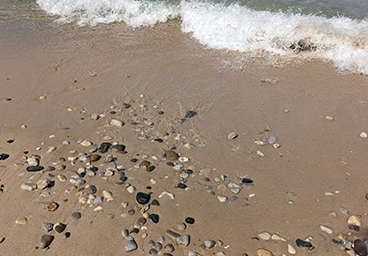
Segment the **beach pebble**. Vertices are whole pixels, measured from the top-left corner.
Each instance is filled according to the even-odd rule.
[[[263,157],[264,156],[265,156],[263,152],[259,150],[258,149],[256,153],[258,154],[258,155]]]
[[[187,217],[185,220],[186,223],[190,224],[194,224],[195,220],[195,219],[191,217]]]
[[[155,255],[159,252],[154,248],[152,248],[147,252],[152,255]]]
[[[56,223],[53,227],[53,228],[57,233],[61,233],[66,229],[66,225],[61,223]]]
[[[59,180],[59,181],[63,182],[67,181],[67,179],[64,175],[60,174],[58,174],[57,177]]]
[[[46,210],[52,212],[54,212],[59,206],[58,204],[52,201],[53,202],[51,202],[46,206]]]
[[[65,140],[61,143],[64,145],[69,145],[70,143],[70,141],[66,140]]]
[[[110,125],[118,127],[122,127],[124,124],[124,122],[120,120],[114,119],[113,118],[110,122]]]
[[[165,158],[167,159],[165,160],[174,161],[178,160],[179,157],[177,153],[171,150],[167,150],[166,152],[165,150],[164,158]]]
[[[87,147],[92,145],[92,142],[91,142],[87,140],[83,140],[80,144],[81,145]]]
[[[324,225],[320,225],[320,229],[328,234],[330,234],[334,233],[334,230],[330,227]]]
[[[185,157],[179,157],[179,161],[185,163],[185,162],[189,162],[189,158]]]
[[[341,212],[346,215],[350,214],[349,213],[349,212],[346,208],[342,207],[339,207],[340,212]]]
[[[42,229],[47,232],[51,231],[52,229],[53,231],[53,226],[55,226],[51,223],[48,223],[46,222],[42,224]]]
[[[32,183],[33,182],[25,182],[27,183],[22,183],[21,185],[21,189],[25,190],[32,191],[36,189],[37,189],[37,185]]]
[[[190,242],[190,236],[185,234],[185,235],[180,236],[176,238],[177,243],[185,246],[188,246]]]
[[[54,236],[48,235],[43,235],[40,240],[39,244],[39,248],[43,249],[48,247],[52,242],[54,240]]]
[[[232,140],[238,137],[238,134],[234,132],[232,132],[228,134],[227,138],[230,140]]]
[[[175,228],[178,230],[181,230],[182,231],[186,229],[186,227],[185,223],[181,222],[179,222],[175,224]]]
[[[359,256],[363,256],[367,255],[367,249],[365,245],[362,240],[358,239],[357,238],[354,242],[354,250]]]
[[[111,192],[106,190],[103,191],[103,196],[106,198],[107,202],[114,200],[114,198]]]
[[[301,240],[302,239],[297,239],[296,241],[296,245],[299,247],[306,247],[311,248],[312,246],[312,244],[310,242]]]
[[[292,245],[288,244],[288,252],[291,254],[296,254],[296,250],[294,249]]]
[[[286,239],[277,234],[273,234],[271,237],[272,240],[287,241]]]
[[[146,218],[142,217],[140,217],[136,222],[137,225],[141,226],[145,224],[146,222]]]
[[[176,241],[177,238],[180,237],[180,234],[177,233],[170,230],[166,230],[165,235],[175,241]]]
[[[240,188],[232,188],[230,189],[232,193],[237,194],[240,192]]]
[[[335,119],[331,116],[327,115],[325,117],[326,120],[332,121]]]
[[[81,213],[79,212],[73,212],[71,215],[72,219],[76,220],[81,218]]]
[[[197,252],[190,250],[188,256],[203,256]]]
[[[257,256],[272,256],[272,253],[270,251],[263,249],[258,249],[257,252]]]
[[[5,237],[1,237],[0,240],[0,244],[4,242],[5,241]]]
[[[264,232],[259,234],[258,233],[258,237],[262,239],[263,240],[269,240],[271,238],[271,234],[267,232]]]
[[[27,172],[37,172],[42,170],[45,168],[42,166],[28,166],[26,169]]]
[[[95,213],[97,211],[102,211],[103,209],[103,207],[102,206],[98,206],[94,209]]]
[[[151,195],[142,192],[138,192],[136,196],[136,201],[140,204],[144,204],[148,203],[151,197],[149,196]]]
[[[37,181],[37,185],[38,189],[42,190],[51,185],[51,181],[48,179],[43,179],[45,180],[41,180]]]
[[[134,240],[130,240],[126,243],[125,247],[125,251],[128,252],[130,252],[136,250],[138,247],[135,241]]]
[[[39,158],[33,157],[35,156],[30,156],[32,157],[27,158],[27,163],[32,166],[38,166],[39,164]]]
[[[228,199],[226,196],[220,195],[216,197],[218,198],[218,200],[223,203],[227,201],[226,200]]]
[[[366,132],[361,132],[359,136],[359,137],[363,138],[367,138],[368,136]]]
[[[268,139],[268,143],[271,144],[277,143],[275,142],[277,141],[276,137],[272,136],[271,135]]]
[[[264,146],[266,143],[263,141],[256,140],[255,142],[254,140],[255,144],[256,144],[260,146]]]
[[[348,224],[358,226],[360,227],[362,223],[360,219],[361,218],[356,217],[358,216],[353,215],[349,217],[348,220]]]
[[[204,240],[204,245],[207,246],[205,247],[209,249],[214,247],[216,243],[215,241],[211,240]]]
[[[18,218],[15,222],[16,224],[20,224],[23,225],[27,223],[27,219],[24,217],[19,219]]]

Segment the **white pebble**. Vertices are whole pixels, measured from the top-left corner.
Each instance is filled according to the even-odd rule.
[[[132,194],[133,193],[137,190],[136,189],[134,186],[129,186],[127,189],[128,192]]]
[[[321,230],[329,234],[330,234],[334,233],[334,230],[330,227],[324,225],[320,225]]]
[[[264,156],[265,156],[263,152],[259,150],[257,150],[257,154],[263,157]]]
[[[366,132],[361,132],[359,136],[359,137],[363,138],[367,138],[368,136]]]
[[[70,143],[70,141],[66,140],[64,140],[63,143],[65,145],[69,145]]]
[[[294,246],[291,246],[289,243],[288,246],[288,252],[291,254],[296,254],[296,250],[292,247]]]
[[[169,192],[165,191],[163,191],[158,197],[160,198],[164,196],[164,195],[168,195],[171,199],[175,199],[175,195]]]
[[[328,115],[324,117],[326,118],[324,119],[331,121],[335,120],[334,119],[334,118]]]

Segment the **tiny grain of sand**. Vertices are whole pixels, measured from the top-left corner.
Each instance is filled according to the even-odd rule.
[[[180,34],[180,24],[172,22],[151,28],[132,29],[120,24],[83,28],[40,20],[15,19],[1,21],[0,76],[0,154],[9,154],[8,158],[0,161],[1,208],[0,227],[0,255],[145,255],[157,252],[168,255],[224,255],[292,255],[291,245],[298,255],[347,255],[340,242],[343,237],[350,241],[368,239],[366,206],[367,180],[367,139],[358,136],[363,132],[368,132],[367,105],[367,78],[359,75],[341,75],[330,64],[317,61],[305,61],[301,64],[267,65],[255,58],[237,59],[231,54],[206,49],[187,35]],[[23,183],[47,179],[51,181],[50,187],[28,191],[20,188]],[[95,185],[97,192],[93,195],[105,197],[101,204],[80,203],[80,197],[92,198],[86,185]],[[88,153],[94,147],[100,147],[102,141],[126,146],[123,153],[111,146],[107,152]],[[27,172],[28,160],[33,155],[40,155],[40,164],[46,169],[36,172]],[[168,237],[167,230],[191,237],[188,245],[179,245]],[[62,233],[44,231],[41,226],[44,222],[66,224]],[[126,228],[137,245],[136,251],[124,252],[128,240],[121,235]],[[150,194],[149,210],[136,202],[137,192]],[[166,160],[163,153],[171,149],[190,161]],[[358,232],[349,228],[348,217],[355,215],[362,222]],[[52,242],[45,249],[39,248],[42,235],[54,236]],[[264,240],[258,235],[265,232],[278,235],[286,240]],[[314,249],[296,247],[296,239],[309,240]],[[87,167],[86,176],[74,178],[70,171],[76,171],[82,167]],[[99,154],[102,158],[95,162],[82,161],[85,155]],[[137,221],[141,216],[144,208],[148,214],[146,223],[138,226]],[[46,171],[47,166],[65,165],[65,170]],[[57,203],[58,207],[53,213],[45,209],[49,202]],[[73,187],[71,180],[84,179],[86,184]],[[162,243],[167,248],[151,247],[149,240]],[[122,128],[110,124],[113,119],[124,121]],[[203,248],[205,240],[213,240],[214,248]],[[333,228],[333,234],[325,233],[319,225]],[[271,135],[275,137],[277,146],[267,143]],[[103,176],[108,168],[112,166],[113,176]],[[174,200],[168,195],[159,196],[164,190],[175,195]],[[81,140],[91,141],[92,146],[81,146]],[[184,223],[187,216],[196,220],[193,224]],[[72,219],[73,212],[81,213],[81,219]],[[243,186],[243,178],[251,179],[253,183]],[[97,167],[94,177],[89,174],[91,166]],[[239,136],[229,141],[228,134],[232,132]],[[107,200],[105,190],[111,192],[113,199]],[[61,182],[57,175],[64,175],[68,181]],[[15,224],[22,218],[27,219],[26,224]],[[128,185],[134,186],[133,194],[128,191]],[[150,215],[159,217],[155,224]],[[155,198],[160,205],[151,204]],[[189,110],[194,115],[186,117]]]

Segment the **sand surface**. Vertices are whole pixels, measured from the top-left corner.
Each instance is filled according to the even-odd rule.
[[[207,49],[188,35],[182,35],[179,22],[171,22],[151,28],[133,29],[122,24],[82,28],[72,24],[64,25],[45,20],[11,19],[0,21],[0,110],[0,153],[10,154],[8,158],[0,162],[1,207],[0,236],[5,238],[0,247],[1,255],[148,255],[150,239],[156,242],[168,230],[190,235],[191,241],[188,246],[178,245],[167,238],[163,245],[174,243],[175,250],[171,255],[188,255],[190,249],[204,255],[214,255],[221,251],[230,256],[242,254],[256,255],[259,248],[269,250],[274,255],[288,254],[288,243],[296,249],[296,255],[347,255],[333,244],[332,239],[338,240],[338,233],[349,234],[348,240],[368,239],[367,218],[367,139],[359,137],[361,132],[368,132],[367,105],[367,76],[340,74],[331,64],[318,61],[284,61]],[[100,154],[102,159],[91,164],[106,172],[106,156],[117,156],[116,163],[128,179],[120,185],[119,175],[108,177],[86,175],[83,179],[97,187],[96,195],[101,196],[104,189],[112,192],[115,200],[102,203],[103,211],[93,211],[98,205],[79,204],[77,190],[64,192],[72,187],[72,183],[59,181],[58,174],[71,178],[67,171],[89,166],[78,160],[73,166],[67,158],[88,152],[93,146],[84,147],[76,142],[84,138],[99,146],[107,135],[113,138],[109,141],[125,145],[127,154],[118,154],[114,148]],[[147,213],[159,215],[159,222],[146,221],[145,229],[133,235],[139,249],[129,253],[123,252],[127,240],[121,234],[123,229],[132,230],[140,215],[135,198],[137,192],[152,193],[152,199],[158,199],[160,206],[151,206]],[[67,169],[32,173],[25,171],[29,165],[25,159],[33,154],[41,156],[40,165],[46,167],[64,163]],[[189,159],[179,171],[168,165],[162,154],[173,147],[174,151]],[[21,184],[28,181],[36,182],[47,178],[54,181],[54,186],[42,190],[26,191],[21,189]],[[246,176],[254,181],[254,186],[241,189],[236,195],[226,188],[230,180],[242,186],[240,178]],[[67,224],[66,230],[59,234],[54,231],[47,233],[40,228],[43,222]],[[350,230],[347,220],[350,215],[357,215],[363,221],[359,232]],[[36,249],[42,236],[47,234],[55,237],[48,249]],[[309,237],[315,249],[297,248],[294,240]],[[288,241],[254,239],[262,232],[280,235]],[[174,225],[189,216],[196,220],[183,231],[176,230]],[[139,166],[145,154],[155,168],[151,173]],[[194,171],[183,181],[188,189],[177,188],[181,173],[189,169]],[[211,249],[200,249],[205,239],[224,242]],[[43,202],[59,203],[59,208],[53,212],[46,211]],[[235,201],[222,203],[217,199],[219,195],[239,197]],[[126,124],[121,128],[109,125],[112,119],[122,120]],[[279,149],[267,143],[269,136],[276,136]],[[319,225],[327,225],[335,231],[332,235],[323,232]],[[167,196],[158,197],[163,190],[175,194],[174,201]],[[82,212],[81,220],[72,220],[72,212]],[[183,121],[188,110],[194,111],[198,114]],[[136,187],[136,193],[128,193],[126,183]],[[26,225],[15,224],[16,219],[27,218]],[[210,174],[200,176],[200,170],[211,168]],[[231,131],[239,136],[233,140],[226,138]],[[91,120],[91,114],[103,115],[97,120]],[[216,182],[215,177],[226,176],[225,181]],[[204,185],[211,186],[215,196],[209,193]],[[347,215],[339,211],[340,206],[350,211]],[[254,141],[265,141],[265,146],[257,145]],[[44,191],[51,193],[48,197],[39,196]],[[122,103],[129,103],[132,107],[125,109]],[[55,151],[47,153],[49,147],[57,147]],[[133,216],[127,213],[132,209],[137,210]],[[149,179],[155,179],[158,183],[152,184]],[[62,144],[67,139],[71,145]],[[121,206],[126,200],[128,207]]]

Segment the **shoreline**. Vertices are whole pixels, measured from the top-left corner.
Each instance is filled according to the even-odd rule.
[[[206,256],[223,251],[226,255],[255,254],[259,248],[271,251],[275,255],[288,254],[288,243],[301,255],[346,255],[330,242],[338,237],[338,233],[352,233],[348,240],[365,239],[366,203],[365,175],[367,140],[358,136],[368,128],[368,121],[364,119],[368,95],[365,86],[368,78],[358,75],[341,75],[329,64],[318,61],[304,61],[301,65],[293,63],[281,66],[264,64],[259,58],[237,59],[230,53],[206,49],[187,34],[183,36],[178,22],[171,22],[152,28],[131,29],[121,24],[92,27],[76,27],[70,24],[61,25],[37,20],[1,20],[0,28],[7,36],[2,38],[0,69],[2,94],[0,105],[2,110],[0,151],[10,157],[0,162],[2,192],[0,199],[4,210],[0,225],[4,227],[0,247],[7,254],[38,254],[38,250],[33,250],[43,234],[56,236],[46,253],[56,256],[61,249],[70,254],[97,254],[102,251],[107,255],[123,253],[127,240],[120,235],[124,228],[131,230],[141,215],[136,207],[135,197],[137,192],[153,192],[152,197],[160,201],[160,206],[152,206],[148,213],[160,215],[159,223],[146,222],[147,231],[142,230],[133,236],[139,247],[131,255],[148,254],[150,239],[156,241],[168,230],[190,235],[191,241],[188,247],[171,242],[175,248],[173,255],[188,255],[190,249]],[[57,175],[62,174],[71,179],[67,171],[89,166],[77,160],[75,165],[65,160],[66,169],[49,172],[30,173],[25,170],[28,164],[25,158],[35,154],[41,156],[41,165],[55,167],[60,158],[77,157],[79,153],[87,153],[90,148],[79,145],[77,140],[86,139],[99,146],[107,135],[114,138],[109,141],[126,145],[126,154],[116,153],[114,149],[100,155],[106,158],[109,154],[117,156],[116,164],[123,167],[127,180],[123,185],[117,185],[119,174],[104,179],[100,176],[85,176],[86,184],[95,184],[101,197],[103,189],[113,192],[114,200],[89,207],[78,202],[77,192],[64,193],[73,186],[69,181],[59,182]],[[163,157],[163,152],[172,148],[191,160],[180,170],[173,169]],[[19,186],[30,179],[33,183],[46,178],[53,180],[55,185],[44,190],[24,191]],[[230,192],[229,181],[242,185],[238,178],[246,175],[254,181],[254,186],[241,189],[238,195]],[[61,234],[43,231],[40,226],[44,221],[65,223],[68,228]],[[355,214],[363,223],[359,232],[350,230],[346,218]],[[295,240],[312,236],[313,251],[296,247]],[[183,231],[174,230],[176,223],[183,222],[187,216],[195,217],[195,223]],[[275,240],[264,241],[257,235],[264,232],[281,235],[287,242]],[[56,201],[60,207],[54,212],[47,212],[38,202]],[[141,155],[148,155],[148,161],[156,167],[151,173],[136,165],[145,160]],[[194,170],[184,180],[189,189],[176,189],[184,170]],[[218,242],[214,248],[201,250],[200,246],[206,238]],[[222,203],[217,199],[219,195],[239,197],[235,201]],[[175,201],[167,197],[157,198],[163,190],[175,193]],[[319,224],[334,228],[334,234],[328,235],[320,229]],[[266,142],[270,136],[275,136],[280,147],[276,148]],[[125,124],[122,128],[109,125],[112,119],[122,120]],[[103,158],[94,164],[102,171],[106,171],[106,164]],[[77,211],[83,213],[80,220],[71,219],[71,213]],[[136,193],[130,194],[125,186],[128,182],[136,188]],[[28,220],[26,225],[15,224],[15,220],[24,217]],[[212,194],[194,183],[212,186]],[[189,110],[195,111],[196,115],[181,121]],[[206,179],[200,172],[208,167],[212,170]],[[233,140],[227,139],[229,132],[236,132],[239,136]],[[97,120],[90,120],[93,114],[106,115]],[[349,209],[348,216],[340,212],[339,207]],[[51,194],[45,198],[38,195],[45,191]],[[229,180],[215,181],[224,174]],[[100,204],[104,210],[99,212],[93,211]],[[55,151],[46,154],[49,147],[57,147]],[[132,209],[137,210],[133,216],[126,213]],[[148,135],[148,140],[143,141],[137,138]],[[254,141],[264,141],[265,145],[257,145]],[[125,208],[120,204],[126,201],[130,204]],[[132,107],[125,109],[123,103],[128,103]],[[63,145],[64,140],[70,141],[70,145]],[[64,232],[68,232],[72,235],[67,239]],[[155,179],[158,183],[152,184],[149,179]],[[135,163],[131,162],[132,157],[139,160]],[[334,117],[331,122],[326,116]],[[147,232],[147,238],[140,237]],[[162,139],[162,143],[153,140]]]

